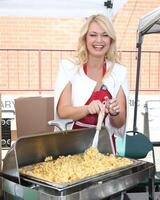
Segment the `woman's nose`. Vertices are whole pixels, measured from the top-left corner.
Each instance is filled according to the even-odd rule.
[[[103,38],[101,35],[97,35],[97,38],[96,38],[98,42],[100,42],[104,39]]]

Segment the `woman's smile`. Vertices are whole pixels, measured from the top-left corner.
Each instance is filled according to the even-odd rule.
[[[104,46],[105,45],[93,45],[93,47],[96,51],[100,51],[103,50]]]

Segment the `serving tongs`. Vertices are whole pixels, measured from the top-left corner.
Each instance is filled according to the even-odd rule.
[[[100,111],[98,117],[98,121],[96,127],[96,132],[93,139],[92,146],[93,147],[97,147],[98,145],[99,137],[99,133],[101,129],[103,120],[104,118],[105,112],[104,111]]]

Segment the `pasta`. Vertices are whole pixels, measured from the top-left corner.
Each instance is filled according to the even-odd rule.
[[[76,155],[61,156],[57,159],[54,160],[51,156],[47,157],[45,162],[38,163],[33,165],[23,167],[20,169],[20,173],[42,179],[46,181],[60,183],[67,183],[81,179],[86,177],[95,175],[99,173],[104,172],[129,165],[133,163],[133,161],[129,159],[115,156],[111,154],[105,155],[99,152],[96,148],[92,147],[88,148],[84,153]]]

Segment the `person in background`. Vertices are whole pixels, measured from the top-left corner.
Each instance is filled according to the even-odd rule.
[[[128,92],[127,71],[125,67],[120,64],[116,47],[116,35],[111,20],[105,16],[99,14],[88,17],[81,29],[78,43],[78,47],[74,59],[62,60],[60,64],[59,72],[57,78],[55,88],[55,119],[72,119],[73,121],[70,128],[75,129],[91,127],[96,126],[99,112],[103,112],[105,113],[103,122],[112,137],[113,144],[116,152],[116,141],[118,137],[125,141],[125,133],[127,118],[128,96]],[[123,141],[123,148],[125,144]]]

